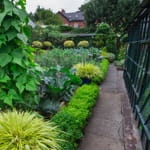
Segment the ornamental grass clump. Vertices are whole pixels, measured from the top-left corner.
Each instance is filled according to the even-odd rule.
[[[16,110],[0,113],[0,150],[61,150],[60,144],[62,140],[58,139],[58,135],[60,134],[60,130],[51,122],[47,122],[42,119],[43,118],[36,117],[36,114],[34,114],[27,112],[17,112]]]
[[[101,72],[99,67],[95,65],[91,64],[84,64],[80,63],[82,64],[78,64],[73,67],[76,69],[76,75],[80,77],[81,78],[83,78],[92,79],[101,75]]]

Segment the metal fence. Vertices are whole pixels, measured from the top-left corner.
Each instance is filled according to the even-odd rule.
[[[138,121],[138,125],[140,132],[143,148],[145,150],[150,150],[150,8],[148,4],[146,4],[139,13],[137,17],[129,28],[129,42],[126,59],[125,65],[124,78],[129,97],[135,116],[136,120]]]

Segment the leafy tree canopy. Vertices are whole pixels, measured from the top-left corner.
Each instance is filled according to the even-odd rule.
[[[51,11],[50,9],[46,9],[42,8],[39,6],[38,6],[35,13],[30,13],[29,15],[32,20],[37,23],[47,25],[57,25],[62,24],[61,18],[56,14]]]
[[[127,25],[130,22],[137,11],[137,9],[140,3],[139,0],[90,0],[90,1],[81,6],[80,10],[81,9],[84,12],[86,20],[89,26],[90,25],[95,24],[101,22],[106,22],[112,26],[114,27],[117,32],[120,31],[124,30],[124,29]]]

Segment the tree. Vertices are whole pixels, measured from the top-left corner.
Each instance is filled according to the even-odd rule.
[[[122,32],[129,22],[130,22],[137,11],[136,10],[140,3],[139,0],[90,0],[90,1],[81,6],[81,8],[79,8],[83,11],[88,25],[95,24],[99,22],[105,22],[109,24],[114,28],[116,32]]]
[[[35,13],[30,13],[29,15],[31,19],[35,22],[46,25],[57,25],[62,24],[61,18],[56,14],[51,11],[50,9],[46,9],[42,8],[39,6],[38,6]]]

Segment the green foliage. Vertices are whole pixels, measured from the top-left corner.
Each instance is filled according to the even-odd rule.
[[[94,105],[96,101],[97,95],[98,97],[99,89],[97,85],[92,84],[90,85],[85,85],[81,87],[78,88],[75,93],[68,105],[68,106],[59,111],[51,120],[57,124],[60,128],[61,129],[66,132],[66,134],[62,134],[59,136],[67,142],[63,143],[62,144],[62,149],[67,150],[76,150],[77,146],[77,140],[82,139],[80,138],[84,135],[83,134],[82,130],[86,124],[87,119],[90,115],[91,110]]]
[[[40,92],[39,90],[41,100],[40,105],[40,111],[45,112],[43,113],[51,114],[56,113],[57,109],[58,111],[59,106],[62,101],[69,101],[71,96],[72,96],[73,92],[76,88],[81,82],[79,77],[75,76],[74,71],[64,68],[60,66],[55,66],[57,67],[50,67],[48,70],[44,71],[43,75],[41,79],[42,83],[41,81]],[[51,107],[52,104],[55,107]],[[55,109],[52,108],[56,107],[55,108]]]
[[[101,51],[101,56],[102,56],[107,59],[110,61],[108,62],[113,62],[114,61],[116,57],[115,54],[106,52],[107,51]]]
[[[53,149],[57,150],[61,150],[60,142],[61,144],[62,142],[58,137],[61,132],[52,122],[46,122],[41,118],[37,118],[35,114],[27,112],[8,111],[10,112],[3,113],[1,111],[0,118],[0,137],[1,135],[0,142],[0,149],[7,150],[5,149],[14,150],[20,150],[22,149],[27,150],[31,149],[38,150]]]
[[[78,63],[85,62],[89,62],[93,63],[98,62],[101,60],[100,51],[99,49],[95,48],[83,49],[85,48],[81,48],[79,49],[63,49],[65,50],[59,49],[54,49],[50,51],[42,53],[41,55],[37,55],[36,58],[36,62],[42,66],[43,67],[50,68],[48,67],[59,65],[64,66],[66,68],[70,68],[74,65]]]
[[[35,13],[34,14],[30,13],[29,15],[32,20],[38,24],[43,25],[43,24],[46,25],[50,25],[50,24],[54,25],[58,25],[62,24],[61,18],[59,17],[60,16],[54,13],[49,9],[45,9],[40,7],[39,5],[38,8],[37,8]]]
[[[127,48],[125,47],[121,47],[119,51],[119,53],[117,57],[117,60],[120,60],[125,59],[126,51]]]
[[[84,41],[80,41],[77,46],[79,47],[88,48],[89,46],[89,42],[85,40]]]
[[[35,93],[37,90],[37,86],[38,82],[37,77],[38,73],[37,72],[35,63],[33,61],[33,49],[24,45],[27,43],[29,34],[28,28],[26,28],[25,24],[27,23],[28,19],[26,14],[24,10],[19,7],[24,7],[24,1],[20,1],[17,3],[12,3],[12,2],[8,0],[4,0],[3,3],[4,8],[2,12],[0,14],[0,49],[0,81],[0,107],[3,108],[9,106],[13,107],[17,105],[17,107],[21,105],[21,103],[23,107],[28,106],[26,107],[31,107],[32,105],[36,105],[38,102],[36,98]]]
[[[73,30],[73,27],[64,25],[60,25],[60,27],[59,27],[61,32],[69,32]]]
[[[98,66],[96,66],[92,64],[77,64],[73,67],[76,69],[76,75],[80,77],[81,78],[83,78],[92,79],[96,77],[101,76],[101,72]]]
[[[32,43],[34,41],[50,41],[52,42],[54,46],[60,47],[64,47],[63,46],[64,41],[68,38],[67,37],[61,34],[60,29],[58,25],[50,25],[45,28],[38,27],[38,26],[34,28],[31,28],[31,32],[30,30],[31,34],[30,43]]]
[[[96,34],[97,34],[94,39],[94,42],[96,46],[97,47],[101,48],[106,47],[107,51],[115,54],[117,53],[116,42],[117,42],[116,40],[116,36],[111,27],[106,23],[101,23],[97,25]]]
[[[71,48],[75,47],[75,43],[71,40],[66,40],[68,41],[65,41],[63,45],[64,45],[65,48]]]
[[[90,0],[81,6],[81,9],[84,13],[84,15],[88,25],[93,25],[99,22],[106,22],[112,25],[116,32],[124,32],[124,30],[129,23],[130,23],[137,11],[138,7],[140,3],[140,0]]]
[[[33,41],[32,43],[32,47],[37,48],[43,48],[43,46],[42,42],[38,41]]]
[[[109,61],[107,59],[103,59],[100,63],[100,68],[103,74],[103,80],[105,78],[109,68]]]
[[[97,84],[100,84],[105,78],[107,74],[109,67],[109,61],[106,59],[101,59],[103,60],[99,63],[99,67],[101,71],[101,75],[94,78],[93,79],[92,81]]]
[[[120,60],[116,60],[114,63],[117,68],[122,69],[123,69],[123,68],[125,61],[124,59]]]

